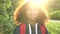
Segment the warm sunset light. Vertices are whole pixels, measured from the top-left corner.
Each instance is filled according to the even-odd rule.
[[[29,3],[29,5],[33,8],[37,8],[35,9],[39,8],[38,9],[40,8],[45,11],[43,12],[46,12],[46,5],[51,1],[49,0],[23,0],[20,2],[20,6],[17,7],[14,13],[14,15],[15,15],[18,9],[22,7],[25,3]]]
[[[19,3],[23,4],[29,2],[30,6],[34,8],[39,8],[40,6],[40,8],[44,7],[46,7],[44,6],[48,4],[50,0],[23,0]]]
[[[31,0],[30,5],[31,7],[36,8],[41,8],[45,7],[45,5],[50,1],[48,0]]]

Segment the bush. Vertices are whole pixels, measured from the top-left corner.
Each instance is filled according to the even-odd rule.
[[[0,34],[12,34],[14,27],[13,15],[14,7],[13,0],[0,0]]]
[[[48,28],[49,34],[60,34],[60,22],[49,22],[47,28]]]
[[[50,14],[50,18],[54,20],[60,20],[60,10],[55,10],[57,11],[52,11]]]

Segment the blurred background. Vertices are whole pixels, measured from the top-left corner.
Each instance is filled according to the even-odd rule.
[[[16,25],[14,23],[13,17],[13,13],[16,7],[19,5],[20,1],[23,1],[21,0],[0,0],[0,34],[12,34],[14,29]],[[60,34],[60,0],[51,0],[48,6],[50,6],[46,9],[48,9],[48,11],[50,19],[48,24],[47,27],[50,34]]]

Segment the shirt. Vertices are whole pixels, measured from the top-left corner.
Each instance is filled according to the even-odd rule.
[[[29,24],[27,25],[26,26],[26,33],[24,34],[42,34],[41,30],[40,29],[38,24],[35,25],[35,27],[33,27]],[[19,30],[20,32],[20,25],[16,27],[13,33],[14,34],[20,34]],[[48,34],[48,32],[46,28],[46,33],[44,34]]]

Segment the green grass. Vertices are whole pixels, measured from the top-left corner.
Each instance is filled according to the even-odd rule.
[[[47,27],[50,34],[60,34],[60,23],[58,22],[49,22]]]

